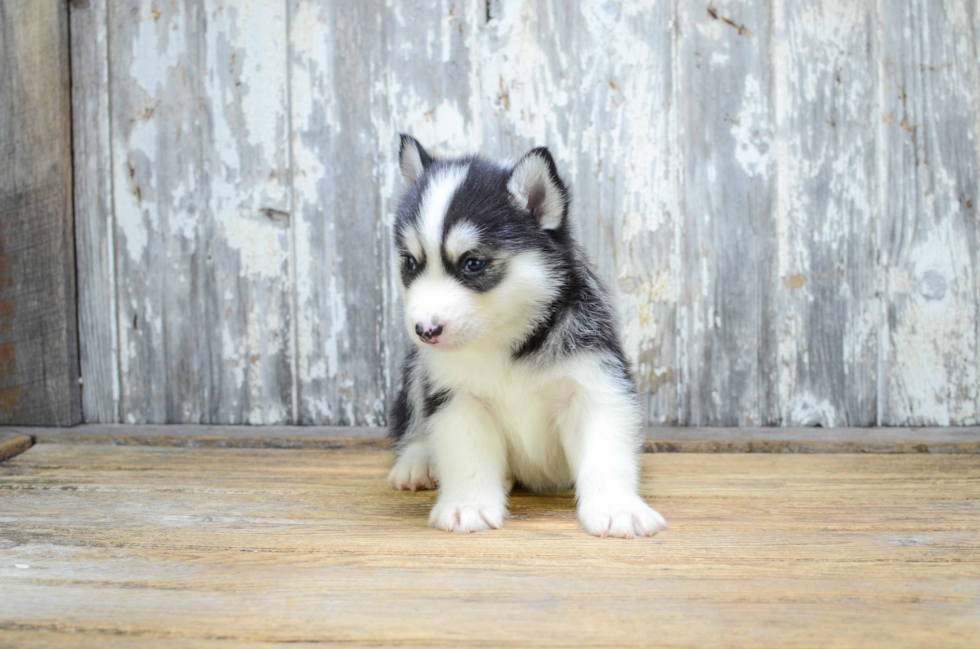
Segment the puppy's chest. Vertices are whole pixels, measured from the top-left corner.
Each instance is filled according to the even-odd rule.
[[[544,452],[543,445],[558,442],[555,427],[556,418],[568,407],[568,395],[575,393],[571,381],[560,376],[550,375],[497,359],[484,357],[470,359],[466,362],[436,368],[436,380],[442,379],[455,390],[473,397],[494,419],[516,450],[534,454]]]

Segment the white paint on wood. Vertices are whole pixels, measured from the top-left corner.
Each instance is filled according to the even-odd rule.
[[[395,138],[382,144],[378,132],[384,129],[387,97],[383,90],[388,51],[382,46],[387,14],[379,2],[341,4],[317,0],[292,0],[289,5],[292,25],[303,24],[290,33],[292,138],[296,240],[297,422],[307,424],[374,424],[384,420],[385,410],[388,343],[384,281],[388,247],[383,195],[377,183]]]
[[[832,1],[802,5],[794,2],[775,2],[773,55],[776,133],[775,148],[777,175],[775,203],[776,251],[776,323],[779,418],[785,425],[875,425],[877,416],[877,335],[880,285],[876,256],[877,236],[877,200],[875,184],[875,129],[877,122],[874,80],[874,7],[871,1],[848,3]]]
[[[894,5],[879,4],[878,61],[880,116],[878,132],[882,195],[881,250],[885,305],[882,323],[882,424],[970,425],[980,421],[980,297],[980,222],[977,215],[978,195],[980,77],[975,3],[958,0],[935,2],[911,0]]]
[[[768,425],[971,424],[980,417],[977,187],[980,81],[977,69],[977,7],[963,0],[890,4],[872,1],[762,4],[523,0],[337,3],[324,0],[193,1],[182,4],[111,2],[108,13],[115,251],[120,412],[124,420],[377,425],[394,393],[404,341],[390,239],[390,219],[401,184],[395,159],[398,132],[410,132],[438,154],[473,152],[514,159],[533,146],[548,145],[572,186],[583,243],[615,297],[648,422],[669,425]],[[111,381],[102,381],[93,401],[112,404]]]
[[[200,12],[191,7],[133,2],[108,5],[109,77],[113,195],[117,244],[116,263],[121,417],[124,422],[207,421],[206,404],[211,369],[198,334],[207,330],[203,291],[203,233],[197,222],[206,209],[206,183],[201,156],[204,135],[197,97],[202,94],[198,32]]]
[[[287,268],[290,227],[285,10],[274,2],[230,6],[199,1],[185,6],[141,2],[130,10],[113,4],[109,22],[113,109],[113,163],[116,223],[126,251],[119,259],[120,369],[123,420],[137,422],[281,423],[292,420],[290,333],[291,285]]]
[[[286,4],[269,2],[233,3],[209,0],[202,5],[207,17],[204,54],[206,115],[210,123],[211,156],[205,156],[209,187],[207,222],[208,254],[214,260],[207,268],[211,334],[222,338],[221,352],[211,348],[210,422],[270,424],[292,421],[291,284],[288,266],[291,212],[289,171]]]
[[[774,139],[770,57],[771,21],[767,5],[724,2],[709,6],[680,3],[677,16],[679,33],[676,103],[683,120],[680,130],[681,171],[680,280],[684,287],[678,307],[678,422],[689,425],[770,425],[779,423],[775,396],[775,326],[773,260],[774,253],[772,148]],[[725,68],[710,63],[716,50],[729,62]]]

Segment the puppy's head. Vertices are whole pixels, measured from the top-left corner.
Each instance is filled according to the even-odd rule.
[[[568,221],[569,196],[550,154],[544,147],[530,151],[514,165],[502,165],[476,157],[440,160],[430,156],[414,138],[401,136],[400,167],[407,187],[398,209],[394,230],[406,324],[410,338],[422,347],[448,350],[479,340],[510,344],[525,337],[561,289],[562,268],[571,240]]]

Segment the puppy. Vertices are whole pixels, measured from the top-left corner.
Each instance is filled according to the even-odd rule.
[[[476,156],[436,160],[411,136],[401,135],[399,159],[406,187],[393,224],[406,329],[414,344],[403,361],[403,386],[390,413],[390,432],[398,459],[388,478],[394,489],[441,489],[428,521],[436,528],[462,533],[500,528],[507,514],[507,496],[514,479],[536,492],[575,488],[579,522],[592,535],[621,537],[648,536],[667,528],[664,518],[638,496],[638,456],[641,446],[641,415],[610,300],[575,239],[569,213],[570,195],[547,148],[532,149],[515,164],[499,164]]]

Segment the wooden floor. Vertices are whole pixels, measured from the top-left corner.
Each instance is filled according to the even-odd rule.
[[[644,454],[643,493],[668,518],[672,530],[651,539],[623,541],[588,537],[576,524],[572,495],[514,494],[505,530],[465,536],[428,529],[425,524],[433,493],[393,493],[384,481],[392,456],[382,449],[320,450],[223,449],[40,443],[0,465],[0,647],[249,645],[274,642],[417,646],[567,646],[720,645],[979,646],[980,632],[980,455]]]

